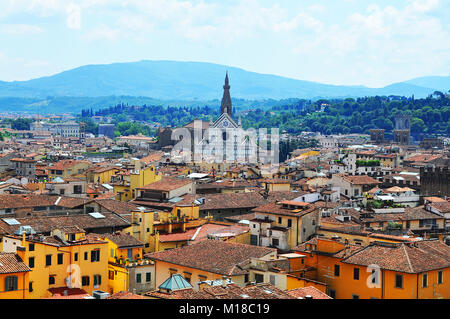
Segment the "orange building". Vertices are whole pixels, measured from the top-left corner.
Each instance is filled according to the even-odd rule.
[[[315,238],[293,249],[297,252],[307,256],[305,259],[304,276],[327,284],[329,296],[338,299],[450,299],[450,285],[447,279],[450,275],[450,247],[438,240],[425,240],[408,243],[371,242],[367,247],[345,244],[332,240]]]

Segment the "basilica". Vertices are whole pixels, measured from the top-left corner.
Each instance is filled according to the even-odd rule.
[[[181,128],[175,129],[166,128],[160,129],[158,134],[160,146],[173,145],[173,152],[184,153],[188,152],[190,161],[197,162],[222,163],[255,163],[260,162],[262,153],[261,148],[258,146],[261,141],[255,130],[243,130],[240,117],[237,122],[233,117],[233,107],[231,99],[228,72],[225,77],[225,82],[223,86],[223,95],[220,108],[220,116],[213,122],[211,117],[210,121],[194,120]]]

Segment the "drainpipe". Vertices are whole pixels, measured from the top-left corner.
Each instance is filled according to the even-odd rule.
[[[419,273],[417,273],[417,277],[416,281],[417,291],[416,299],[419,299]]]

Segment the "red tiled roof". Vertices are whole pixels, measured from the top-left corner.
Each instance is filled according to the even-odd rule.
[[[31,270],[22,260],[16,253],[8,253],[0,252],[0,274],[18,273],[31,271]]]
[[[384,244],[378,243],[372,244],[344,259],[342,262],[352,264],[368,266],[374,264],[378,265],[383,269],[407,273],[417,273],[450,267],[450,246],[448,246],[438,240],[427,240],[406,244]]]
[[[313,286],[307,286],[309,287],[298,288],[285,291],[289,294],[297,298],[300,298],[305,299],[305,297],[309,295],[310,296],[314,299],[334,299],[329,296]]]
[[[188,179],[177,178],[169,177],[163,177],[162,179],[156,182],[143,186],[145,187],[138,188],[143,190],[164,191],[171,191],[192,183],[193,183],[192,180]]]
[[[205,240],[198,243],[174,249],[158,252],[146,254],[145,257],[152,259],[174,264],[202,270],[213,273],[225,275],[236,275],[248,273],[239,266],[245,263],[248,263],[251,257],[259,258],[277,251],[271,248],[226,242],[219,240]]]

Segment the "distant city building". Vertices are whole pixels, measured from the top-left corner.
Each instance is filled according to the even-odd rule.
[[[380,144],[384,143],[384,138],[385,130],[383,129],[371,129],[370,132],[370,141],[377,144]]]
[[[42,122],[35,122],[30,124],[30,131],[47,131],[54,135],[59,135],[63,137],[71,137],[84,138],[84,131],[83,126],[78,123],[74,122],[56,123],[49,123],[40,121]]]
[[[395,143],[403,145],[409,145],[410,143],[410,116],[408,115],[397,115],[395,119],[394,139],[394,143]]]
[[[115,127],[115,125],[113,124],[99,124],[98,131],[99,138],[100,136],[104,136],[114,139],[115,135],[114,133]]]
[[[439,138],[425,138],[421,141],[420,146],[421,148],[428,149],[435,148],[439,149],[443,149],[444,147],[444,140]]]

